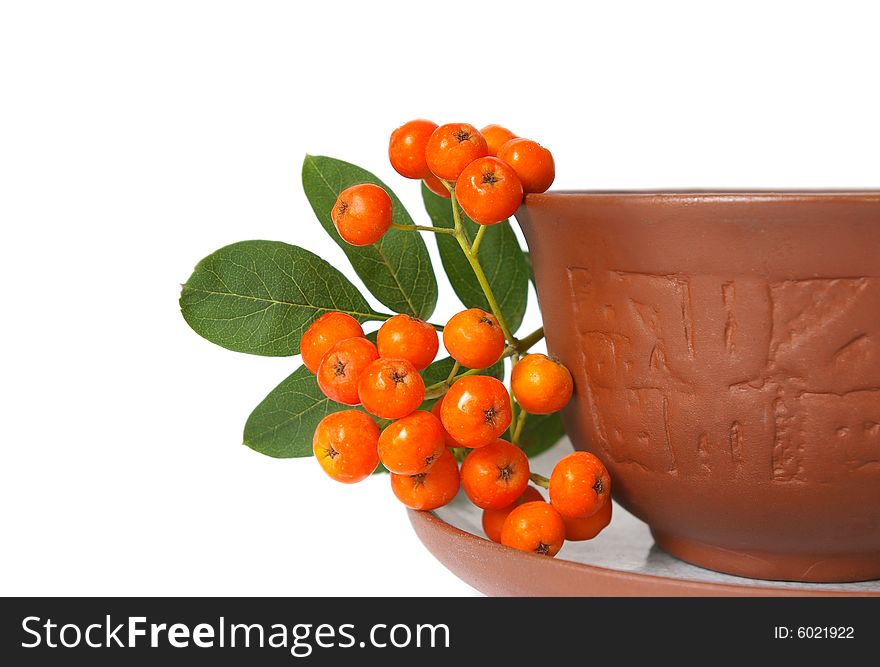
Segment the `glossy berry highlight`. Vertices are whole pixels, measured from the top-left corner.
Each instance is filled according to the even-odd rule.
[[[392,472],[390,476],[392,490],[395,495],[403,504],[412,509],[419,510],[433,510],[445,505],[455,498],[460,486],[460,481],[458,463],[454,455],[447,448],[427,471],[414,475],[400,475]]]
[[[314,321],[303,335],[300,341],[300,351],[304,365],[313,373],[317,372],[321,359],[331,347],[340,341],[355,337],[363,337],[364,333],[360,323],[354,318],[347,314],[335,311],[326,313]]]
[[[361,375],[368,366],[378,358],[378,352],[375,345],[365,338],[353,337],[338,342],[321,358],[316,375],[319,388],[331,400],[348,405],[359,405],[358,385]]]
[[[506,431],[511,421],[510,395],[502,382],[492,377],[486,376],[467,376],[459,379],[452,385],[444,398],[441,408],[441,420],[445,429],[456,442],[465,447],[478,448],[492,443]]]
[[[366,478],[374,472],[379,462],[377,447],[379,436],[379,427],[369,416],[359,410],[345,410],[327,415],[319,423],[313,435],[313,452],[321,468],[334,480],[345,483],[356,483]]]
[[[392,200],[386,191],[378,185],[367,183],[349,187],[340,193],[331,211],[331,218],[340,236],[348,243],[355,246],[365,246],[375,243],[388,231],[392,222]]]
[[[470,452],[464,460],[461,467],[461,479],[463,488],[471,501],[478,507],[485,509],[500,509],[513,503],[526,489],[529,479],[529,463],[525,453],[518,447],[504,440],[499,439],[483,447]]]

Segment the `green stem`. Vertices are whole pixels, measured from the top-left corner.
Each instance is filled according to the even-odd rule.
[[[531,347],[544,338],[544,329],[541,327],[525,337],[516,341],[516,347],[519,352],[523,353],[529,350]]]
[[[418,231],[431,232],[441,234],[455,234],[454,230],[447,228],[439,228],[431,226],[408,224],[392,223],[392,228],[404,231]]]
[[[446,380],[446,384],[450,384],[458,372],[460,368],[460,364],[457,360],[453,366]]]
[[[455,236],[479,283],[489,304],[490,308],[498,323],[507,341],[513,343],[514,339],[487,279],[480,263],[474,254],[464,232],[455,191],[451,190],[451,199],[455,229]]]
[[[441,397],[446,393],[451,385],[457,380],[464,377],[480,374],[484,369],[469,369],[469,370],[443,381],[427,386],[425,390],[425,400],[428,400]]]
[[[484,236],[488,227],[487,225],[480,225],[479,229],[472,244],[471,248],[471,252],[475,258],[478,256],[478,252]]]
[[[537,473],[530,473],[530,480],[536,485],[549,490],[549,479]]]
[[[527,413],[524,409],[520,408],[520,411],[514,427],[512,431],[511,439],[513,444],[519,444],[520,439],[525,422]]]

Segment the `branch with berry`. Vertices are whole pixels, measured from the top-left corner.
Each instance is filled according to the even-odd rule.
[[[439,126],[427,120],[414,120],[391,133],[388,158],[399,175],[422,181],[422,196],[432,224],[417,226],[392,191],[366,170],[333,158],[307,156],[303,166],[303,188],[321,225],[342,248],[365,288],[392,313],[375,310],[352,282],[334,266],[304,248],[276,241],[245,241],[222,248],[200,261],[182,290],[180,305],[185,320],[202,337],[234,351],[270,356],[301,356],[303,363],[253,410],[245,426],[244,443],[258,452],[278,458],[314,456],[328,476],[343,483],[357,483],[378,472],[389,472],[393,492],[408,508],[432,511],[450,502],[462,490],[482,511],[486,537],[515,548],[554,557],[565,540],[593,539],[611,521],[610,481],[607,470],[594,455],[578,451],[559,460],[549,479],[530,470],[529,458],[555,444],[565,434],[558,412],[570,401],[574,386],[568,369],[554,357],[529,351],[543,338],[543,328],[516,338],[526,306],[531,267],[508,221],[528,193],[546,192],[556,176],[550,151],[495,124],[479,130],[465,122]],[[422,234],[434,234],[449,283],[466,308],[441,325],[428,321],[437,302],[438,285]],[[366,335],[362,324],[381,321],[378,331]],[[438,360],[440,331],[448,357]],[[549,491],[548,504],[536,486]]]

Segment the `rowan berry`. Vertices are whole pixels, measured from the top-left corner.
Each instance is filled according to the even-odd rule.
[[[449,189],[442,180],[432,174],[423,179],[425,186],[433,193],[446,199],[451,199],[451,193]]]
[[[573,541],[580,541],[592,539],[598,535],[602,530],[610,524],[612,517],[612,508],[613,504],[609,496],[595,515],[584,518],[571,518],[562,516],[566,530],[565,534],[566,540]]]
[[[390,472],[407,475],[419,474],[428,470],[445,449],[445,434],[440,420],[430,412],[417,410],[387,426],[379,437],[378,446],[379,459]]]
[[[491,314],[477,308],[471,308],[455,314],[444,327],[443,336],[444,346],[451,357],[467,368],[476,369],[488,368],[499,360],[505,349],[505,336],[495,317]]]
[[[390,318],[380,327],[377,337],[377,345],[380,357],[387,358],[400,358],[409,360],[418,370],[422,370],[432,363],[437,354],[439,347],[439,337],[433,326],[421,320],[405,314],[399,314]]]
[[[402,176],[412,179],[424,179],[431,174],[426,161],[425,152],[428,140],[438,125],[428,120],[418,119],[407,122],[392,132],[389,144],[389,159],[394,169]]]
[[[378,352],[375,345],[364,337],[353,337],[341,341],[333,345],[322,358],[316,374],[318,386],[327,397],[334,401],[348,405],[356,405],[360,403],[358,392],[358,382],[365,369],[378,358]]]
[[[562,518],[557,510],[551,505],[545,502],[527,502],[513,509],[503,524],[500,543],[520,550],[554,557],[562,547],[565,537],[565,526]]]
[[[550,501],[560,514],[572,518],[582,518],[593,516],[610,497],[611,483],[606,467],[596,456],[588,452],[578,451],[563,457],[556,465],[551,474],[549,485]]]
[[[485,509],[482,513],[482,527],[487,537],[494,542],[500,543],[502,528],[507,517],[515,508],[524,503],[529,502],[543,502],[544,499],[538,490],[531,486],[527,486],[525,490],[516,501],[505,507],[498,509]]]
[[[412,413],[423,402],[425,394],[424,381],[413,364],[405,359],[379,358],[365,368],[359,379],[358,394],[363,407],[372,414],[385,419],[398,419]]]
[[[352,186],[342,191],[335,202],[331,212],[331,218],[339,234],[347,243],[357,246],[365,246],[375,243],[388,231],[392,222],[392,200],[386,191],[380,186],[368,183]]]
[[[354,483],[362,480],[371,475],[378,465],[377,443],[379,438],[379,428],[372,418],[359,410],[344,410],[326,415],[316,427],[313,438],[313,452],[322,469],[332,478],[343,483]]]
[[[523,188],[517,175],[509,165],[494,157],[486,157],[475,160],[467,165],[458,177],[455,189],[457,198],[462,209],[474,222],[484,225],[496,224],[510,217],[518,210],[523,198]]]
[[[426,145],[426,160],[431,172],[439,178],[449,181],[455,181],[466,166],[474,160],[488,155],[488,147],[485,139],[474,126],[464,123],[453,123],[443,125],[434,130]]]
[[[349,315],[341,312],[332,311],[326,313],[314,321],[305,332],[300,341],[300,351],[304,365],[313,373],[317,372],[321,359],[332,346],[345,339],[364,336],[363,330],[359,322]]]
[[[508,129],[498,124],[491,124],[479,130],[486,140],[490,156],[497,156],[498,151],[503,144],[517,137],[516,135]]]
[[[553,182],[555,175],[555,166],[551,152],[532,140],[517,138],[507,142],[499,149],[497,157],[511,166],[518,176],[525,193],[540,193],[546,191]]]
[[[486,446],[501,436],[511,423],[511,410],[509,394],[503,383],[493,377],[485,376],[467,376],[459,379],[452,385],[444,398],[441,408],[441,420],[445,429],[454,440],[462,446],[473,448]]]
[[[395,495],[403,504],[412,509],[419,510],[433,510],[446,504],[455,498],[460,486],[458,463],[455,457],[450,450],[446,448],[427,471],[414,475],[402,475],[394,473],[390,475],[392,490]]]
[[[529,461],[522,449],[502,439],[498,439],[488,445],[470,452],[464,460],[461,467],[461,481],[466,494],[475,505],[483,509],[499,509],[510,505],[524,492],[529,480]]]
[[[570,400],[573,389],[572,377],[567,368],[560,362],[543,354],[527,354],[515,364],[511,376],[511,386],[514,397],[523,409],[532,414],[549,414],[562,409]]]

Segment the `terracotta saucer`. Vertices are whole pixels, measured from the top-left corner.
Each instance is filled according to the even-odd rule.
[[[615,506],[612,524],[593,541],[567,543],[555,559],[513,550],[483,538],[480,511],[460,496],[451,504],[435,512],[409,511],[409,517],[417,535],[435,557],[462,580],[485,594],[500,596],[880,596],[880,580],[846,584],[810,584],[747,579],[710,571],[681,561],[666,553],[655,544],[647,526],[619,506]],[[572,448],[564,441],[533,461],[532,468],[545,474],[560,456]]]

